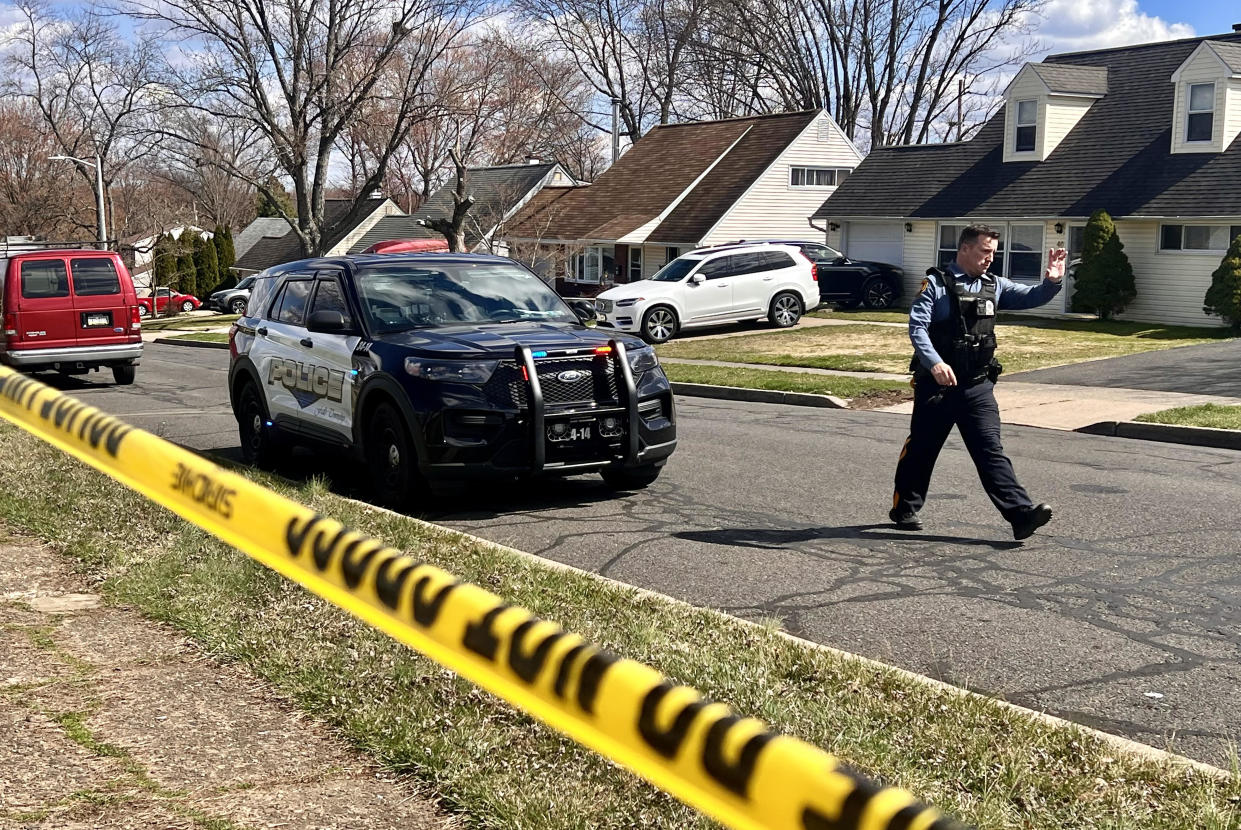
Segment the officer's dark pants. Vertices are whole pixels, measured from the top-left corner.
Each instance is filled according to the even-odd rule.
[[[917,512],[924,504],[933,469],[941,449],[953,426],[957,426],[987,494],[1006,520],[1012,521],[1023,509],[1032,506],[1029,496],[1016,479],[1012,464],[1003,451],[1000,434],[1001,424],[992,381],[987,380],[964,386],[942,388],[929,376],[917,381],[910,434],[902,449],[895,476],[894,507],[906,506]]]

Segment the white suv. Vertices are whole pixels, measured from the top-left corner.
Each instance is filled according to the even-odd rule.
[[[767,317],[776,328],[795,326],[805,311],[820,304],[816,266],[794,245],[751,243],[699,249],[673,260],[649,279],[614,287],[597,295],[595,306],[599,325],[641,335],[649,343],[663,343],[682,329]]]

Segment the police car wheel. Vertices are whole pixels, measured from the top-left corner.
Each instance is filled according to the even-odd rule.
[[[863,302],[868,309],[885,309],[891,306],[895,300],[896,294],[894,289],[889,282],[880,277],[872,277],[864,283],[862,290]]]
[[[265,407],[253,383],[247,382],[242,388],[238,402],[237,416],[242,455],[247,464],[264,468],[269,468],[275,464],[280,451],[280,445],[269,424]]]
[[[656,481],[662,470],[662,466],[645,465],[634,468],[612,467],[605,468],[601,471],[601,475],[605,482],[611,487],[618,490],[630,490],[643,489]]]
[[[772,299],[768,316],[771,323],[778,328],[785,328],[795,326],[802,316],[802,304],[801,299],[791,292],[781,292]]]
[[[377,500],[384,506],[399,508],[407,505],[417,490],[418,481],[416,457],[403,419],[391,404],[381,403],[375,410],[368,423],[365,444],[367,461]]]

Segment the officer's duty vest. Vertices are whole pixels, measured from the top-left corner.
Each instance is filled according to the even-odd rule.
[[[928,277],[938,280],[946,289],[950,306],[950,316],[942,321],[932,322],[928,328],[930,339],[935,349],[951,367],[959,382],[966,384],[979,382],[986,378],[996,350],[995,326],[997,305],[997,285],[994,277],[986,273],[981,279],[981,289],[976,292],[969,291],[950,271],[932,268],[927,271]]]

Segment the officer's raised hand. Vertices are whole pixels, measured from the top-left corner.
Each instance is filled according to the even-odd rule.
[[[954,372],[951,366],[945,362],[941,362],[932,367],[931,371],[931,375],[940,386],[952,387],[957,385],[957,380]]]
[[[1048,265],[1044,275],[1045,279],[1055,283],[1060,283],[1065,274],[1065,270],[1067,255],[1067,251],[1062,248],[1057,248],[1048,250]]]

